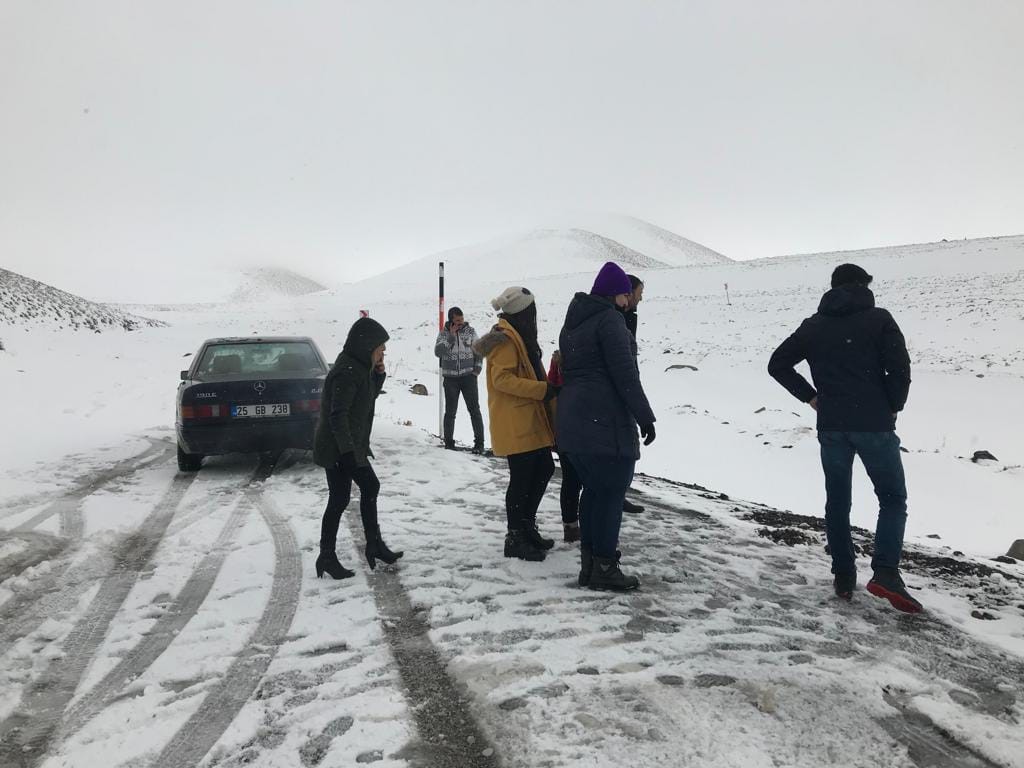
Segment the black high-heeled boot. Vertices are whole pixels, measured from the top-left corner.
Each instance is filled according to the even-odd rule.
[[[325,553],[321,552],[316,561],[316,568],[317,578],[321,578],[325,572],[335,580],[350,578],[354,576],[354,572],[344,567],[339,561],[335,553]]]
[[[403,557],[405,551],[392,551],[387,547],[378,531],[374,536],[368,536],[365,551],[365,555],[369,566],[373,571],[376,566],[376,560],[379,559],[384,563],[390,565]]]

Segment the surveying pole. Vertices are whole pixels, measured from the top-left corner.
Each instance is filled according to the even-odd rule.
[[[444,330],[445,318],[445,288],[444,284],[445,276],[445,267],[444,262],[439,262],[438,274],[439,278],[438,311],[439,333]],[[443,376],[441,366],[441,362],[439,359],[438,380],[438,415],[439,421],[438,434],[441,439],[444,440],[443,421],[444,402],[443,385]]]

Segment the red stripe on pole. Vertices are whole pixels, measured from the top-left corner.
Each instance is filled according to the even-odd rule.
[[[445,319],[445,302],[444,269],[444,262],[439,262],[439,330],[443,330]]]

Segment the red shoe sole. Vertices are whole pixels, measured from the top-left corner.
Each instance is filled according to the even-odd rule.
[[[869,582],[866,588],[869,593],[877,597],[888,600],[893,607],[899,611],[912,614],[921,613],[923,609],[920,605],[911,602],[897,593],[888,590],[874,582]]]

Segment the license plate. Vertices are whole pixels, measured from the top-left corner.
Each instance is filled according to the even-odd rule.
[[[237,405],[233,405],[231,412],[233,418],[257,418],[286,416],[290,415],[290,403],[281,403],[279,404]]]

